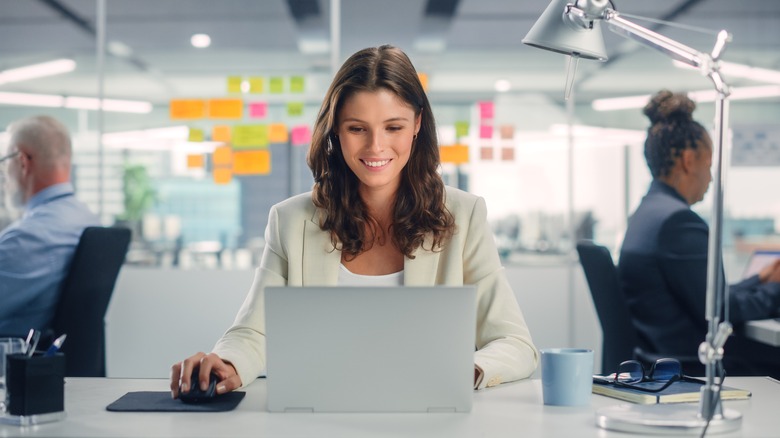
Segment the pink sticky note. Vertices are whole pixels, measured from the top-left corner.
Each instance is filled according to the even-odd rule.
[[[299,125],[292,128],[291,133],[291,145],[297,146],[306,145],[310,143],[311,139],[311,134],[310,129],[308,125]]]
[[[483,139],[491,139],[493,135],[493,126],[491,125],[481,125],[480,128],[480,138]]]
[[[484,102],[480,102],[479,105],[480,115],[480,119],[484,120],[485,119],[494,119],[494,103],[489,101]]]
[[[249,114],[250,118],[265,118],[267,114],[267,103],[262,102],[249,103]]]

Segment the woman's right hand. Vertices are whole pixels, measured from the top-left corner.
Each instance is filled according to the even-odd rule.
[[[223,394],[234,390],[240,387],[242,383],[240,378],[232,364],[223,360],[217,355],[213,353],[206,354],[200,351],[194,355],[178,363],[174,364],[171,368],[170,387],[173,399],[178,398],[180,389],[184,392],[188,392],[191,384],[199,384],[204,391],[208,386],[210,373],[215,373],[219,379],[216,388],[217,394]],[[198,378],[199,382],[190,382],[194,367],[199,367],[199,374]]]

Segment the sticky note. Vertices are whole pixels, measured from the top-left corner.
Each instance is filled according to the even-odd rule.
[[[172,99],[169,103],[169,117],[173,120],[187,120],[204,118],[206,114],[206,104],[204,100],[200,99]]]
[[[269,125],[268,130],[268,134],[269,142],[274,143],[287,143],[289,140],[289,134],[286,125],[283,123],[274,123]]]
[[[468,136],[469,130],[469,123],[465,121],[456,121],[455,124],[456,138],[460,138]]]
[[[469,162],[469,155],[468,146],[458,144],[450,146],[440,146],[440,159],[442,163],[446,163],[461,164]]]
[[[275,94],[279,94],[284,92],[284,77],[270,77],[269,82],[269,86],[270,92]]]
[[[215,168],[220,167],[228,166],[232,165],[232,156],[233,152],[229,146],[217,146],[212,154],[212,163]]]
[[[288,102],[287,104],[287,108],[288,116],[294,117],[295,116],[302,116],[303,114],[304,103],[302,102]]]
[[[241,119],[243,115],[243,101],[240,99],[209,99],[208,104],[208,117],[214,119]]]
[[[494,102],[488,101],[482,101],[484,102],[479,102],[478,107],[479,105],[480,118],[481,120],[488,119],[494,119]]]
[[[187,168],[193,169],[197,169],[204,168],[205,161],[203,154],[187,154]]]
[[[290,93],[303,93],[305,86],[305,80],[303,76],[290,76]]]
[[[267,102],[254,102],[249,104],[249,118],[265,118],[267,114]]]
[[[232,179],[232,171],[230,167],[226,168],[217,168],[213,169],[213,179],[216,184],[228,184]]]
[[[515,157],[515,151],[514,147],[503,147],[501,153],[501,157],[502,161],[514,161]]]
[[[217,142],[222,142],[229,143],[231,140],[231,127],[227,125],[217,125],[212,127],[211,140]]]
[[[188,139],[189,142],[203,142],[204,140],[204,133],[202,129],[194,128],[189,128]]]
[[[428,90],[428,75],[425,73],[418,73],[418,77],[421,83],[423,90],[427,92]]]
[[[513,139],[514,137],[515,129],[514,125],[501,125],[499,129],[500,137],[502,139]]]
[[[310,129],[308,125],[299,125],[292,128],[291,133],[291,141],[292,145],[297,146],[308,145],[311,141],[311,133]]]
[[[480,125],[480,138],[483,139],[491,139],[493,135],[493,126],[491,125]]]
[[[481,160],[493,160],[494,156],[494,147],[484,146],[480,148],[480,156]]]
[[[227,76],[227,93],[242,93],[242,84],[243,80],[241,76]]]
[[[232,144],[234,149],[261,147],[267,147],[269,142],[267,125],[237,125],[233,127],[232,136]]]
[[[246,151],[234,152],[232,172],[237,175],[269,174],[271,170],[271,158],[269,150],[258,150],[256,151]]]
[[[264,89],[264,81],[262,77],[251,76],[247,80],[249,86],[248,93],[256,94],[263,93]]]

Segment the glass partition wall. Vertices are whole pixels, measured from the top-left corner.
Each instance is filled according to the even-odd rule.
[[[52,8],[44,2],[14,2],[6,11],[0,34],[13,37],[14,44],[0,43],[3,68],[21,67],[61,59],[73,60],[74,70],[0,85],[0,94],[18,98],[0,103],[0,125],[33,114],[50,114],[70,127],[74,142],[73,178],[79,198],[100,214],[105,224],[118,223],[133,228],[134,236],[128,264],[190,268],[249,268],[258,262],[269,206],[293,194],[309,191],[312,180],[304,161],[311,127],[332,74],[327,47],[306,47],[297,32],[323,33],[328,29],[319,21],[290,29],[284,2],[191,2],[153,2],[157,11],[145,11],[135,2],[106,1],[105,59],[99,72],[97,16],[99,1],[60,1],[65,11]],[[430,77],[430,94],[439,128],[443,159],[442,172],[447,183],[486,197],[498,247],[507,264],[562,263],[576,239],[591,238],[617,251],[630,213],[644,194],[650,181],[642,151],[645,125],[639,108],[623,116],[592,111],[589,101],[577,102],[574,126],[568,126],[563,99],[540,99],[530,84],[513,90],[450,94],[437,87],[436,77]],[[728,273],[738,277],[749,251],[778,244],[777,221],[780,216],[780,194],[770,189],[780,176],[776,157],[780,132],[765,120],[778,112],[775,104],[734,102],[732,108],[735,160],[726,189],[726,247]],[[230,44],[214,38],[210,47],[197,47],[196,33],[207,33],[225,23],[232,23]],[[104,111],[100,117],[95,101],[103,77]],[[712,118],[708,104],[702,104],[697,118],[705,123]],[[427,66],[424,52],[409,51],[415,63]],[[706,218],[710,210],[707,198],[694,209]],[[0,225],[12,220],[7,210],[1,208]],[[467,72],[470,55],[464,52],[461,63]],[[158,17],[178,15],[177,25]],[[571,154],[569,147],[568,129],[573,129]],[[103,144],[97,140],[102,123]]]

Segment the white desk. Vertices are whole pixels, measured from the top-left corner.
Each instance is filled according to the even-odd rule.
[[[167,381],[160,379],[106,379],[68,378],[66,384],[66,420],[25,428],[0,424],[0,437],[22,436],[73,437],[166,437],[177,436],[200,437],[228,436],[233,437],[360,437],[444,437],[449,438],[470,437],[626,437],[631,435],[601,430],[594,425],[595,409],[622,402],[593,394],[591,407],[578,408],[543,406],[540,380],[528,380],[508,384],[474,393],[473,412],[461,414],[444,413],[428,414],[366,414],[266,413],[266,382],[260,378],[246,389],[247,395],[235,411],[220,413],[119,413],[105,411],[106,406],[129,391],[167,391]],[[752,400],[725,402],[725,406],[743,413],[742,429],[733,434],[716,435],[720,437],[761,437],[778,436],[777,414],[780,410],[780,383],[760,377],[734,377],[726,380],[729,385],[745,388],[753,392]]]
[[[771,345],[776,347],[780,347],[780,320],[776,319],[766,319],[764,320],[759,320],[746,322],[744,326],[744,335],[756,341]]]

